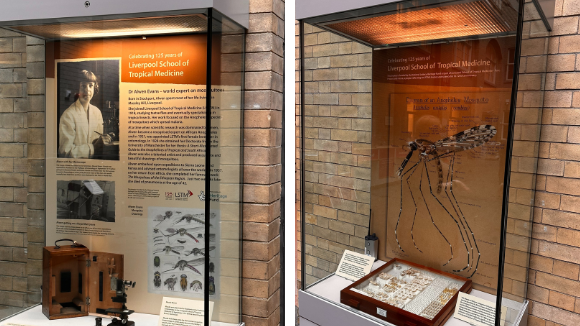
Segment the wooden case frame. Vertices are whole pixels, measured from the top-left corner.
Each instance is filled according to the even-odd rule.
[[[351,289],[360,285],[369,279],[377,275],[390,266],[396,263],[401,263],[436,274],[465,282],[458,292],[470,293],[472,289],[472,281],[463,277],[441,271],[418,264],[396,258],[390,260],[390,261],[344,289],[340,293],[340,302],[368,314],[396,325],[405,326],[441,326],[450,318],[454,311],[454,308],[458,298],[458,293],[455,294],[432,320],[420,316],[354,291]],[[377,308],[387,311],[385,317],[377,313]]]
[[[90,313],[99,313],[104,314],[104,310],[110,308],[122,308],[122,303],[114,303],[112,299],[117,293],[112,288],[110,275],[116,275],[118,279],[123,279],[124,269],[124,255],[100,252],[92,252],[86,247],[80,244],[55,247],[43,247],[43,275],[42,310],[44,315],[51,320],[86,316]],[[58,276],[61,272],[72,270],[70,283],[71,288],[67,295],[63,295],[58,289],[61,284]],[[61,302],[56,298],[64,297],[71,299],[81,310],[77,313],[61,313],[62,304],[69,300]]]

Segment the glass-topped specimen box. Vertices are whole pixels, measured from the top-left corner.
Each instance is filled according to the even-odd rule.
[[[394,323],[402,323],[409,322],[418,325],[443,325],[452,316],[459,292],[469,293],[473,289],[471,280],[452,274],[446,273],[433,269],[425,268],[420,265],[395,258],[366,276],[341,291],[341,302],[384,320]]]
[[[30,125],[31,144],[42,156],[32,157],[45,171],[46,187],[42,194],[45,198],[45,245],[50,246],[58,239],[69,238],[83,244],[92,252],[104,252],[123,256],[123,277],[136,285],[127,290],[127,307],[139,314],[159,314],[164,296],[197,300],[205,325],[241,325],[242,225],[242,146],[245,36],[249,20],[249,1],[189,1],[171,0],[158,2],[104,1],[61,1],[52,2],[22,1],[6,6],[0,14],[0,26],[12,37],[27,37],[28,46],[23,65],[28,72],[28,100],[44,118],[43,123]],[[104,312],[108,298],[86,297],[95,289],[88,289],[79,303],[91,302]],[[40,303],[40,289],[29,284],[30,294],[26,307]],[[109,274],[91,278],[90,288],[109,284]],[[53,305],[54,314],[60,314],[58,305]],[[36,313],[37,307],[24,313]]]
[[[296,11],[300,22],[299,120],[299,156],[301,244],[301,298],[317,300],[379,324],[384,322],[338,301],[335,270],[345,250],[364,253],[366,244],[376,236],[378,265],[396,258],[468,279],[472,282],[473,294],[508,308],[507,325],[516,325],[526,317],[528,269],[531,240],[535,175],[539,146],[539,131],[546,64],[547,39],[553,19],[553,3],[506,1],[390,1],[369,0],[360,2],[319,2],[297,1]],[[324,325],[328,320],[317,314],[312,304],[300,305],[300,313],[312,322]],[[539,78],[536,87],[517,83],[520,79]],[[500,321],[500,309],[496,309],[496,326]]]

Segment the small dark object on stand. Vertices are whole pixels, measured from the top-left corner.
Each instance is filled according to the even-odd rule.
[[[96,320],[96,326],[102,326],[102,318],[100,317],[98,317],[94,320]]]
[[[127,295],[126,291],[130,288],[134,288],[136,283],[135,282],[118,279],[117,282],[116,296],[112,298],[113,302],[122,303],[123,305],[121,309],[113,308],[105,310],[107,314],[111,314],[118,315],[120,318],[113,318],[112,322],[107,326],[135,326],[135,322],[129,320],[129,315],[135,312],[133,310],[129,310],[126,306],[127,299]]]

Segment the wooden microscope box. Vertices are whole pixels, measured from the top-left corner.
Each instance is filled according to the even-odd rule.
[[[340,297],[340,302],[354,308],[395,325],[406,326],[442,326],[453,314],[458,297],[458,292],[470,293],[472,289],[472,280],[455,275],[396,258],[394,258],[387,263],[351,285],[341,290]],[[360,289],[369,284],[370,280],[376,280],[379,275],[384,272],[395,273],[395,268],[400,266],[405,266],[436,277],[437,278],[448,280],[457,284],[458,290],[431,319],[425,317],[406,310],[406,306],[410,304],[416,298],[426,294],[428,287],[421,291],[413,298],[406,302],[405,307],[398,307],[379,300],[362,293]],[[429,299],[427,302],[434,302],[437,297]]]
[[[42,312],[50,319],[59,319],[86,316],[90,313],[96,313],[105,314],[105,310],[109,308],[122,308],[122,303],[113,303],[112,298],[116,296],[116,279],[123,279],[124,263],[124,256],[119,254],[96,252],[90,252],[88,248],[80,244],[55,247],[43,247],[43,271]]]

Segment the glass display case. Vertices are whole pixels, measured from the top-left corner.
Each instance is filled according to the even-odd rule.
[[[326,326],[330,320],[318,316],[312,303],[316,301],[347,312],[344,321],[357,315],[370,324],[428,325],[427,321],[398,320],[361,312],[364,301],[349,302],[340,291],[353,284],[334,275],[345,250],[375,255],[374,271],[393,259],[402,259],[427,268],[464,278],[472,282],[472,294],[507,308],[506,317],[496,308],[495,324],[517,325],[527,318],[527,290],[529,255],[534,251],[531,240],[537,163],[549,32],[554,4],[547,3],[503,1],[365,1],[374,5],[358,9],[356,3],[337,5],[343,12],[326,5],[297,1],[297,12],[300,19],[299,124],[301,255],[300,313],[312,316],[311,322]],[[391,306],[410,312],[418,299],[407,299]],[[371,296],[378,303],[394,302],[392,298],[375,293]]]
[[[175,10],[175,0],[165,4],[169,11],[156,10],[140,13],[104,14],[102,5],[94,4],[96,14],[59,18],[25,19],[0,23],[5,34],[26,38],[28,46],[22,60],[27,101],[31,107],[28,135],[29,164],[37,166],[36,175],[45,177],[45,188],[37,191],[43,200],[44,215],[27,217],[42,227],[42,245],[55,257],[79,247],[88,253],[57,261],[45,254],[45,266],[57,266],[40,272],[30,267],[31,273],[54,283],[43,291],[52,315],[64,317],[89,312],[115,315],[106,304],[112,298],[115,303],[125,294],[126,306],[137,314],[159,315],[168,298],[192,299],[190,306],[179,306],[186,319],[194,316],[203,325],[241,325],[242,197],[242,148],[245,26],[215,8]],[[40,312],[40,287],[29,283],[29,299],[20,309],[33,306],[26,314]],[[65,237],[76,241],[73,245],[60,247],[54,242]],[[29,265],[42,263],[43,257],[29,254]],[[91,270],[90,265],[102,267],[102,272],[76,273],[82,269]],[[73,271],[65,263],[72,259],[76,265]],[[86,1],[87,13],[91,13],[91,3]],[[248,1],[240,1],[246,8],[246,25]],[[148,8],[160,4],[143,4]],[[143,321],[145,315],[134,317]],[[117,267],[123,274],[114,273]]]

